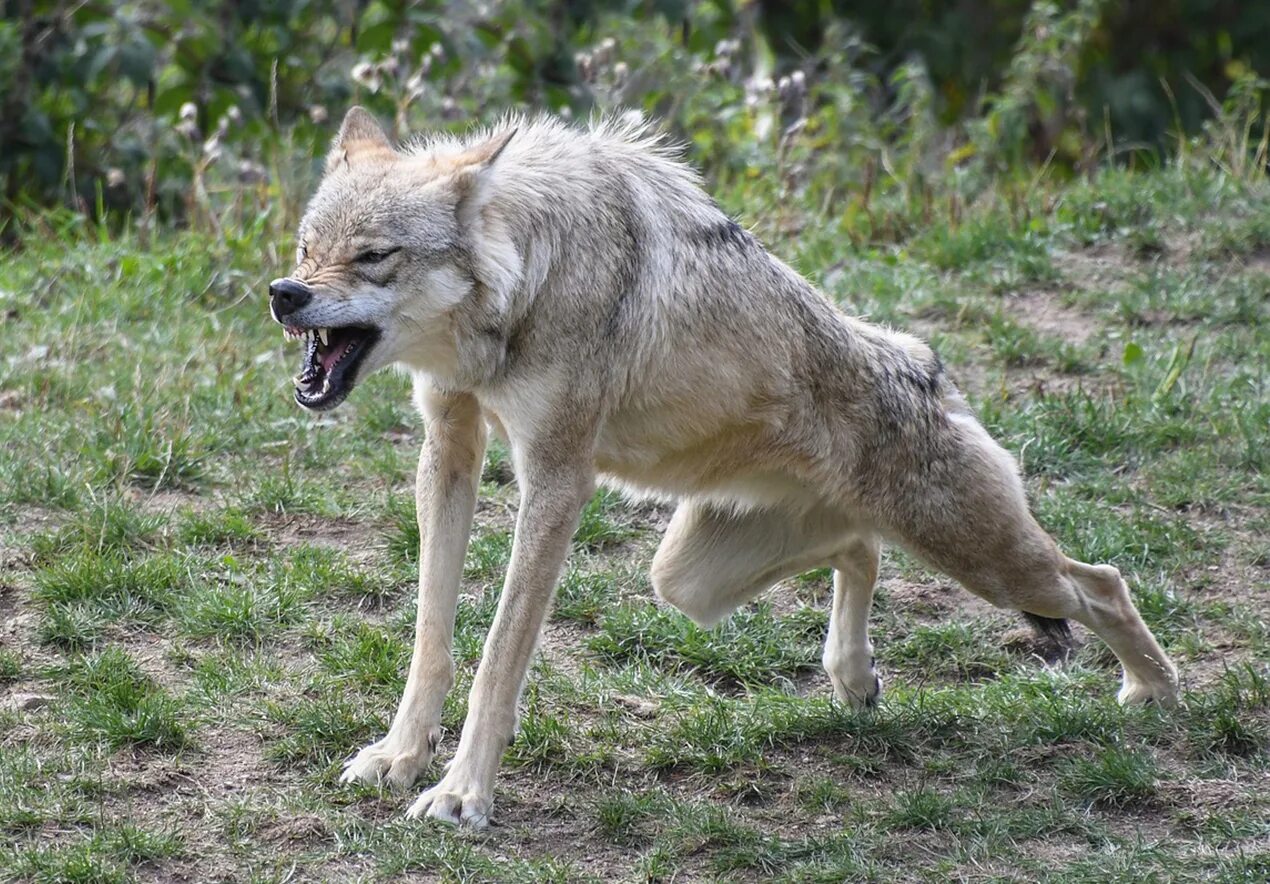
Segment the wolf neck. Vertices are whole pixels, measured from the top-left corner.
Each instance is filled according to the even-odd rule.
[[[757,324],[762,316],[822,314],[835,337],[852,336],[811,285],[774,257],[716,206],[686,167],[638,141],[638,135],[619,131],[579,133],[536,122],[521,129],[489,172],[473,211],[466,212],[464,237],[473,294],[451,312],[446,360],[427,369],[440,387],[480,393],[530,372],[548,371],[556,360],[590,361],[596,368],[618,390],[633,386],[683,349],[700,349],[723,329]],[[839,341],[835,351],[850,353]]]

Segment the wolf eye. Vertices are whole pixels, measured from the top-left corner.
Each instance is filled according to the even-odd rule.
[[[381,250],[369,250],[361,252],[356,256],[355,261],[362,264],[374,264],[382,261],[399,250],[399,248],[392,248]]]

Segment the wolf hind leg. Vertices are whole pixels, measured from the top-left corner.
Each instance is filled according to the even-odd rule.
[[[651,576],[655,593],[703,627],[717,624],[736,608],[784,578],[827,564],[849,540],[850,524],[846,516],[817,509],[805,514],[781,509],[763,509],[738,512],[709,503],[689,500],[679,504],[652,563]]]
[[[1118,699],[1121,704],[1150,703],[1171,706],[1177,702],[1179,690],[1177,670],[1142,619],[1132,601],[1128,588],[1119,571],[1111,565],[1091,565],[1064,557],[1061,575],[1075,591],[1076,605],[1069,602],[1065,614],[1083,624],[1100,637],[1115,653],[1123,668],[1123,679]]]
[[[1118,570],[1110,565],[1091,565],[1063,556],[1055,546],[1053,555],[1036,564],[1022,568],[1008,561],[991,582],[1002,588],[1008,605],[1026,613],[1046,618],[1071,618],[1086,626],[1111,648],[1122,666],[1123,676],[1118,698],[1122,704],[1154,702],[1166,706],[1174,706],[1179,695],[1177,669],[1142,619]],[[977,581],[971,578],[964,582],[974,592]]]
[[[930,488],[906,497],[905,525],[897,537],[917,554],[993,604],[1049,620],[1074,619],[1089,628],[1113,650],[1123,667],[1123,681],[1119,696],[1121,703],[1150,702],[1173,706],[1178,696],[1178,672],[1142,619],[1119,572],[1112,566],[1087,564],[1066,557],[1031,515],[1012,458],[977,424],[961,423],[958,450]],[[1041,625],[1058,631],[1062,625],[1041,619]]]

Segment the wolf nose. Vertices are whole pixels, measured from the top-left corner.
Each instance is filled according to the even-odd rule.
[[[293,313],[308,303],[312,298],[312,291],[304,282],[290,278],[275,279],[270,285],[269,290],[273,315],[278,319]]]

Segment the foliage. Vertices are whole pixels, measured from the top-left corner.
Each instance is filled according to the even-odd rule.
[[[1169,131],[1196,132],[1229,90],[1253,123],[1264,106],[1265,85],[1253,72],[1266,69],[1270,44],[1270,9],[1182,0],[1164,5],[1083,0],[1073,5],[976,0],[953,4],[792,4],[735,0],[577,0],[547,6],[526,2],[271,0],[198,3],[187,0],[2,0],[0,12],[0,183],[9,211],[22,204],[64,204],[96,214],[170,218],[213,227],[270,213],[288,227],[337,114],[357,100],[393,121],[396,132],[463,125],[498,108],[546,108],[573,115],[631,107],[655,114],[696,149],[696,159],[721,180],[772,174],[786,180],[820,179],[827,204],[845,189],[892,192],[902,201],[934,199],[930,180],[958,180],[956,165],[970,156],[993,172],[1033,159],[1079,168],[1101,154],[1161,145]],[[889,238],[896,232],[871,217],[861,236]],[[1248,163],[1261,133],[1255,131],[1239,162]],[[873,215],[869,196],[851,212]]]

